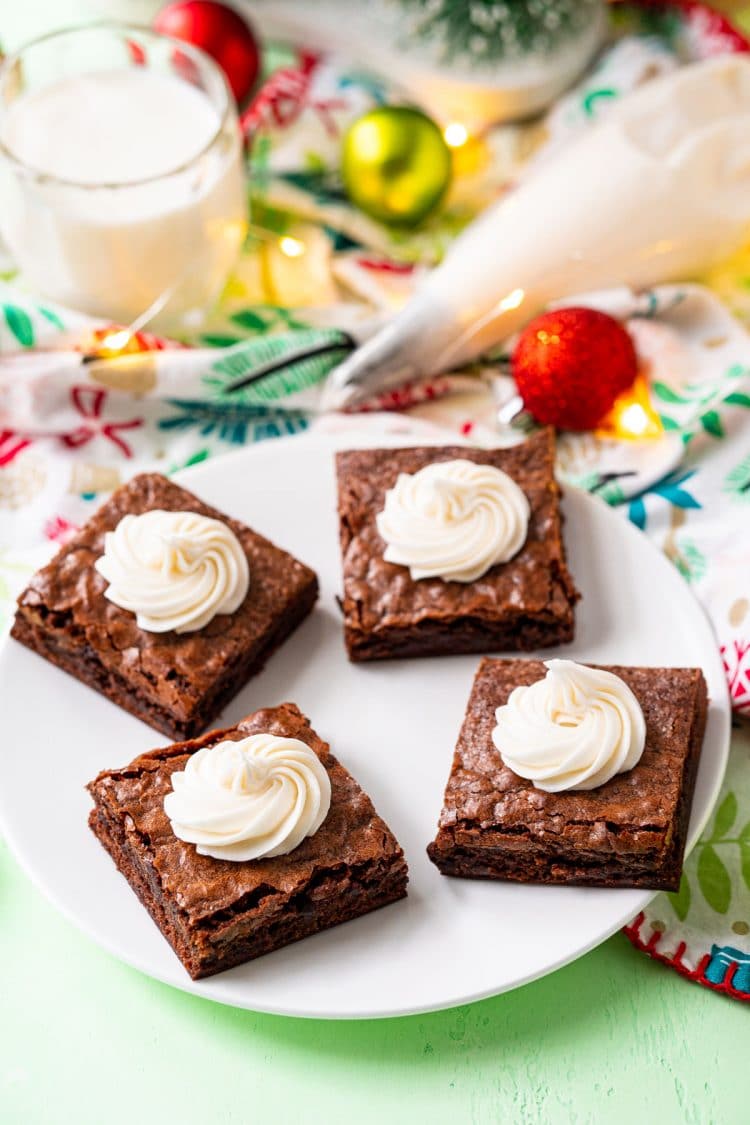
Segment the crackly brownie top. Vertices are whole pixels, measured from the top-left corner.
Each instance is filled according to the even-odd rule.
[[[646,742],[642,758],[631,771],[617,775],[597,789],[546,793],[507,768],[492,740],[496,709],[505,703],[515,687],[535,683],[547,674],[543,662],[529,660],[501,660],[484,658],[476,675],[453,761],[439,827],[460,833],[464,830],[479,831],[489,843],[496,828],[497,834],[577,839],[588,848],[613,837],[619,829],[643,830],[643,844],[656,833],[663,835],[673,820],[678,805],[694,721],[704,702],[705,685],[700,669],[605,666],[629,686],[640,704],[646,723]]]
[[[316,577],[309,568],[243,524],[206,505],[194,495],[159,474],[141,474],[117,490],[34,578],[19,599],[19,611],[37,612],[52,628],[64,631],[88,643],[102,661],[127,679],[130,674],[147,688],[149,684],[171,692],[170,705],[181,714],[185,699],[200,698],[230,661],[272,631],[281,613]],[[225,522],[236,535],[249,561],[250,579],[247,596],[234,614],[219,614],[198,631],[189,633],[152,633],[139,628],[134,614],[110,602],[104,595],[107,583],[93,566],[103,552],[105,533],[112,531],[126,514],[138,515],[152,510],[191,511]]]
[[[565,563],[559,508],[559,488],[554,477],[554,434],[544,429],[519,445],[505,449],[485,450],[460,446],[356,450],[337,453],[340,527],[344,581],[344,608],[348,623],[364,630],[415,623],[424,618],[496,617],[498,613],[543,614],[567,618],[577,594]],[[527,537],[520,551],[509,562],[495,566],[473,582],[465,583],[434,578],[412,579],[408,567],[386,562],[383,557],[386,546],[378,532],[375,519],[384,506],[386,492],[394,486],[400,473],[414,474],[427,465],[461,458],[501,469],[518,484],[527,497],[531,509]]]
[[[375,862],[386,867],[403,863],[402,851],[390,830],[377,814],[369,798],[310,726],[306,718],[294,704],[288,703],[255,712],[230,729],[210,732],[201,738],[143,754],[123,769],[102,772],[88,787],[97,805],[117,820],[125,819],[128,833],[138,849],[147,853],[164,891],[187,914],[191,924],[210,923],[213,916],[233,908],[248,909],[260,902],[270,911],[329,875],[357,877]],[[332,789],[330,812],[319,829],[287,855],[234,863],[197,854],[195,847],[176,838],[162,804],[171,789],[171,774],[183,769],[191,753],[224,740],[237,740],[262,732],[301,740],[313,749],[328,771]]]

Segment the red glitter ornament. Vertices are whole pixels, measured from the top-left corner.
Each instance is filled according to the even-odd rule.
[[[154,22],[155,29],[159,32],[182,40],[200,48],[213,57],[223,70],[237,102],[242,104],[254,86],[260,69],[260,52],[257,40],[246,20],[236,11],[215,0],[178,0],[159,12]]]
[[[630,387],[637,374],[637,356],[631,337],[618,321],[604,313],[584,307],[568,307],[544,313],[530,322],[521,334],[512,356],[512,373],[525,407],[538,422],[569,430],[588,430],[594,428],[612,407],[617,397]]]

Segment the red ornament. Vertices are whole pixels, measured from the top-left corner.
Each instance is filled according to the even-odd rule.
[[[223,70],[237,102],[242,104],[254,86],[260,69],[260,52],[258,42],[247,22],[234,10],[214,0],[179,0],[165,7],[156,17],[154,27],[159,32],[182,40],[200,48],[213,57]]]
[[[618,321],[606,314],[589,308],[569,307],[545,313],[531,321],[522,332],[512,355],[512,373],[525,406],[538,422],[569,430],[586,430],[594,428],[610,410],[615,401],[633,382],[637,373],[637,356],[631,337]]]

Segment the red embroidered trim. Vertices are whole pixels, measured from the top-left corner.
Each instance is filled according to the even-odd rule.
[[[659,953],[657,947],[663,935],[658,931],[653,931],[648,941],[644,942],[640,935],[640,929],[646,917],[642,912],[622,931],[635,947],[657,961],[670,967],[689,980],[715,991],[723,993],[734,999],[750,1002],[750,993],[736,989],[731,985],[739,965],[735,962],[729,964],[723,983],[715,983],[704,976],[711,959],[710,954],[704,954],[695,969],[690,969],[682,960],[687,945],[681,941],[673,955]]]

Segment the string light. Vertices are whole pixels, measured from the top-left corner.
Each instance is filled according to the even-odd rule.
[[[662,438],[664,431],[659,417],[651,404],[648,384],[644,376],[639,375],[630,389],[618,398],[609,413],[597,429],[597,433],[603,437],[625,440],[645,440]]]
[[[443,134],[446,144],[451,148],[460,148],[468,142],[469,138],[469,133],[466,127],[460,122],[451,122],[445,126]]]
[[[115,352],[123,350],[131,341],[133,333],[128,329],[122,329],[113,332],[107,333],[100,342],[100,349]]]
[[[639,403],[633,403],[621,411],[618,420],[618,425],[623,432],[639,437],[643,436],[648,430],[651,424],[648,414]]]
[[[90,347],[84,349],[85,353],[93,358],[111,358],[144,350],[138,338],[138,333],[164,306],[179,282],[179,281],[163,292],[151,306],[128,327],[94,331]],[[276,232],[250,223],[247,228],[250,234],[262,241],[274,244],[285,257],[295,260],[305,254],[307,248],[304,241],[291,235],[280,235]]]
[[[453,121],[445,125],[443,129],[443,138],[451,153],[453,173],[456,177],[471,176],[479,172],[488,165],[490,158],[490,149],[486,142],[481,137],[471,133],[467,126],[461,122]]]
[[[286,256],[290,258],[299,258],[305,253],[307,248],[305,242],[300,238],[290,235],[281,235],[277,232],[264,227],[253,224],[248,224],[248,233],[253,237],[263,242],[270,243],[275,243],[279,250]]]
[[[291,258],[295,258],[299,257],[305,253],[305,245],[300,239],[289,236],[283,236],[279,241],[279,248],[283,254]]]
[[[138,334],[137,327],[130,326],[125,328],[115,327],[96,329],[86,336],[81,349],[88,358],[95,359],[111,359],[140,352],[146,348]]]

